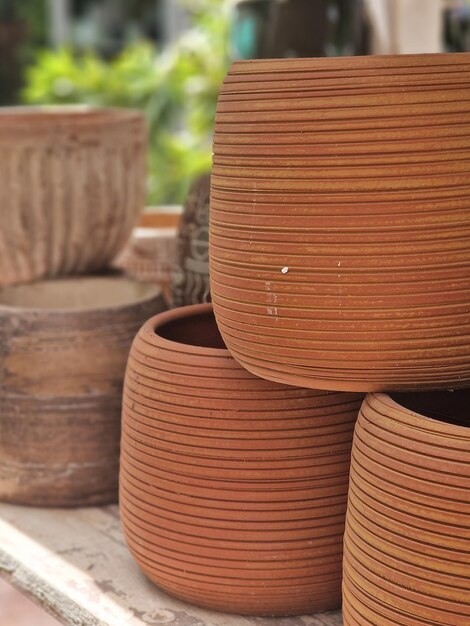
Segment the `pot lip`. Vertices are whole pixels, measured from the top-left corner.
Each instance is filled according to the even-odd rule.
[[[153,346],[170,350],[202,357],[228,357],[232,358],[228,348],[210,348],[182,343],[163,338],[156,332],[159,328],[174,321],[184,319],[190,320],[194,316],[210,313],[214,314],[212,302],[206,304],[196,304],[179,307],[165,311],[149,319],[141,328],[141,333],[145,335],[145,339],[150,341]]]
[[[114,124],[120,124],[127,121],[143,121],[144,117],[141,111],[134,109],[130,109],[115,107],[103,107],[92,105],[70,104],[62,105],[27,105],[0,107],[0,127],[4,126],[9,129],[13,126],[23,128],[30,128],[33,123],[36,128],[45,127],[53,129],[57,125],[71,127],[70,130],[82,126],[98,125],[102,126]]]
[[[290,69],[311,69],[315,68],[322,69],[359,69],[363,68],[378,69],[389,67],[416,67],[433,65],[432,61],[438,61],[437,66],[445,67],[461,63],[470,63],[470,52],[448,53],[440,53],[394,54],[328,57],[311,57],[258,59],[238,60],[233,62],[229,71],[230,76],[240,67],[243,73],[250,73],[251,68],[255,71],[284,71]]]
[[[442,431],[443,427],[449,434],[455,434],[459,436],[463,435],[467,438],[470,437],[470,427],[450,423],[434,418],[432,418],[416,411],[414,411],[394,400],[390,395],[394,393],[401,393],[398,391],[393,392],[372,392],[368,394],[389,407],[395,410],[406,413],[406,415],[410,417],[418,424],[423,421],[429,425],[433,425],[435,430],[437,428]]]
[[[145,294],[131,302],[127,302],[123,304],[96,306],[86,306],[78,308],[71,308],[63,307],[57,308],[28,306],[21,306],[4,304],[0,302],[0,315],[10,314],[20,314],[24,316],[32,315],[36,316],[45,316],[50,317],[55,315],[60,316],[78,316],[97,313],[104,314],[114,312],[117,310],[125,312],[133,309],[137,306],[149,303],[155,300],[163,300],[163,296],[161,288],[151,283],[146,283],[133,278],[129,276],[98,275],[88,275],[60,276],[48,279],[46,278],[30,283],[20,283],[6,286],[0,289],[0,295],[3,290],[23,288],[45,284],[49,284],[55,281],[63,281],[72,282],[76,280],[88,280],[101,279],[131,283],[143,286],[147,288]]]

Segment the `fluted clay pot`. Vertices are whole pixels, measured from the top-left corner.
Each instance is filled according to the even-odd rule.
[[[361,396],[288,387],[257,378],[239,366],[226,349],[216,325],[211,305],[195,305],[166,312],[145,323],[134,342],[128,362],[124,395],[120,493],[121,512],[126,538],[134,557],[148,577],[171,594],[204,607],[243,614],[280,615],[309,613],[337,608],[340,604],[342,541],[352,434]]]
[[[353,448],[349,500],[345,538],[343,611],[345,626],[469,626],[470,616],[470,390],[415,394],[370,394],[363,403],[356,428]]]
[[[218,325],[231,354],[251,372],[274,381],[322,389],[376,391],[456,388],[470,385],[470,52],[465,54],[254,61],[235,63],[223,86],[217,112],[211,197],[210,255],[211,288]]]
[[[104,269],[125,244],[144,206],[145,192],[146,129],[143,115],[135,110],[101,109],[73,107],[23,107],[0,109],[0,187],[2,191],[0,201],[0,286],[58,275],[83,274]]]
[[[157,287],[118,277],[84,277],[53,280],[29,285],[9,286],[0,291],[0,500],[42,506],[77,506],[108,503],[117,501],[121,398],[126,359],[134,335],[145,319],[163,309],[162,297]]]

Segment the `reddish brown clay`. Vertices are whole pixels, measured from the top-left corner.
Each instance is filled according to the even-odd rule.
[[[11,286],[0,290],[0,499],[16,503],[46,506],[78,506],[113,502],[117,501],[121,397],[126,358],[135,333],[144,320],[164,307],[158,288],[120,277],[88,277],[82,278],[53,280],[29,285]]]
[[[146,132],[144,117],[138,111],[77,107],[17,107],[0,111],[0,190],[0,285],[9,284],[65,274],[82,274],[103,269],[125,245],[143,207],[145,199],[145,168]]]
[[[236,62],[223,85],[217,113],[211,197],[210,257],[211,289],[218,326],[233,356],[251,372],[274,381],[323,389],[372,391],[462,387],[470,385],[470,185],[470,53],[461,54]]]
[[[312,613],[339,607],[340,601],[342,542],[352,431],[362,396],[289,387],[259,379],[240,367],[227,351],[217,328],[211,305],[198,305],[165,312],[146,323],[135,339],[128,362],[124,394],[120,494],[121,513],[126,537],[133,555],[149,578],[173,595],[209,608],[244,614],[276,615]]]
[[[470,420],[469,410],[470,391],[386,395],[370,394],[363,403],[355,430],[345,540],[343,598],[344,626],[428,626],[467,626],[470,622]]]

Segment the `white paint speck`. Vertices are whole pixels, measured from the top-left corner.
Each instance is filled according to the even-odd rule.
[[[341,267],[341,261],[338,261],[337,266],[340,267]]]
[[[286,266],[282,268],[281,271],[282,274],[287,274],[289,271],[289,267]]]

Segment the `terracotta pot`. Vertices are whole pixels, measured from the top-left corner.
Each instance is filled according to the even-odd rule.
[[[114,267],[139,280],[156,284],[160,286],[166,298],[170,301],[170,284],[176,256],[176,236],[181,217],[180,207],[155,207],[154,209],[148,208],[141,216],[138,223],[124,249],[113,262]]]
[[[147,576],[170,594],[209,608],[244,614],[276,615],[301,614],[337,608],[340,604],[342,543],[352,432],[362,396],[296,388],[259,379],[240,367],[224,346],[210,304],[183,307],[156,316],[143,326],[134,342],[128,361],[124,393],[120,493],[121,516],[129,548]]]
[[[363,403],[356,428],[353,448],[348,509],[345,537],[343,604],[345,626],[372,624],[379,626],[464,626],[470,622],[470,421],[468,410],[470,391],[405,394],[370,394]]]
[[[251,372],[273,381],[315,388],[354,391],[441,389],[463,387],[470,385],[470,216],[469,205],[470,141],[470,53],[463,54],[255,61],[235,63],[223,86],[217,112],[211,196],[210,254],[211,289],[218,325],[232,355]]]
[[[124,246],[144,206],[145,196],[145,170],[146,132],[144,117],[138,111],[79,107],[18,107],[3,109],[0,113],[0,185],[2,192],[0,203],[0,285],[66,274],[82,274],[104,269]]]
[[[163,310],[163,302],[158,288],[121,277],[85,277],[60,279],[28,285],[9,286],[0,291],[0,499],[16,503],[46,506],[76,506],[109,503],[117,501],[121,398],[126,359],[133,337],[143,321],[156,312]]]

